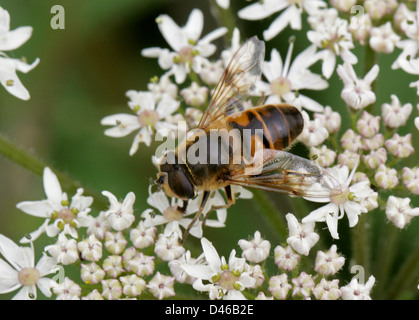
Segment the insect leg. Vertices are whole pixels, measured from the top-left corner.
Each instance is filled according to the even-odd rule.
[[[196,222],[200,216],[209,198],[210,194],[210,192],[208,191],[204,191],[202,200],[198,211],[195,216],[192,220],[191,222],[185,230],[181,242],[183,243],[188,235],[190,230]]]
[[[182,206],[178,208],[178,211],[182,213],[183,214],[185,213],[189,202],[187,199],[186,201],[182,201]]]
[[[205,223],[208,216],[211,211],[226,208],[228,208],[235,203],[235,197],[233,193],[232,194],[231,186],[229,185],[224,188],[224,190],[227,200],[227,204],[218,206],[213,206],[212,205],[211,210],[208,211],[203,220],[203,228],[205,225]]]
[[[262,92],[262,95],[259,100],[257,104],[256,105],[260,106],[265,105],[265,102],[267,98],[264,92]]]

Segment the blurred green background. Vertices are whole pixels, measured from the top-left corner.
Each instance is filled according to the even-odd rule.
[[[21,80],[32,96],[28,102],[18,100],[0,87],[0,131],[18,145],[38,156],[42,160],[98,192],[106,189],[122,199],[130,191],[134,191],[137,197],[135,209],[138,216],[147,206],[146,202],[149,179],[154,178],[157,172],[150,160],[157,144],[147,147],[142,143],[140,151],[131,157],[128,153],[134,135],[118,139],[104,136],[100,120],[107,115],[129,111],[125,94],[126,90],[147,90],[147,83],[152,76],[162,74],[155,59],[143,58],[140,53],[144,47],[168,47],[160,33],[154,20],[161,13],[169,14],[180,26],[184,25],[192,8],[200,8],[205,15],[203,36],[218,27],[217,20],[211,13],[208,0],[124,0],[120,1],[86,0],[59,1],[55,0],[2,0],[0,5],[11,14],[11,29],[26,25],[34,27],[33,34],[29,41],[20,48],[7,54],[18,59],[24,55],[30,63],[39,56],[41,63],[28,74],[18,74]],[[0,156],[0,233],[18,241],[23,235],[36,229],[43,221],[16,210],[16,203],[28,200],[40,200],[45,198],[41,177]],[[204,233],[219,249],[220,254],[228,255],[232,248],[237,248],[237,240],[253,236],[254,230],[260,230],[263,236],[272,241],[273,247],[286,239],[278,239],[267,221],[260,216],[250,200],[241,200],[229,210],[227,222],[228,231],[207,228]],[[407,85],[416,78],[398,70],[390,70],[397,53],[390,55],[379,55],[380,70],[378,82],[377,106],[390,101],[390,94],[395,93],[403,103],[417,104],[416,92]],[[349,116],[340,97],[342,83],[335,73],[330,82],[330,88],[321,92],[304,92],[322,103],[342,111],[343,117],[342,133],[349,125]],[[295,32],[287,28],[284,32],[267,44],[266,59],[270,59],[270,51],[275,46],[284,58],[288,48],[288,38],[295,33],[297,37],[294,56],[309,45],[304,31]],[[261,22],[246,22],[235,18],[244,39],[254,35],[262,36],[262,31],[272,22],[273,17]],[[53,30],[50,26],[52,5],[62,5],[65,10],[65,30]],[[407,251],[419,242],[419,223],[417,218],[408,228],[403,246]],[[289,197],[269,194],[270,198],[278,205],[284,215],[292,210],[299,202],[290,202]],[[418,131],[413,128],[413,116],[401,133],[414,132],[413,145],[419,146]],[[345,250],[345,235],[348,236],[346,217],[339,225],[343,250]],[[360,59],[356,72],[361,76],[363,49],[358,48],[354,51]],[[411,166],[418,165],[418,151],[403,164]],[[248,2],[232,0],[232,8],[244,7]],[[306,154],[308,150],[298,145],[295,152]],[[384,214],[379,212],[380,227],[385,224]],[[319,230],[325,234],[326,243],[331,240],[327,230]],[[298,214],[300,218],[309,212]],[[376,241],[380,242],[378,230]],[[416,196],[413,203],[419,204]],[[418,114],[415,106],[413,114]]]

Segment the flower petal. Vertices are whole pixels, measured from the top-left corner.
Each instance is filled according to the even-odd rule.
[[[289,213],[286,216],[289,232],[289,236],[292,236],[299,235],[300,231],[300,226],[297,219],[293,214]]]
[[[188,20],[184,27],[181,29],[188,38],[186,41],[191,40],[197,41],[199,39],[203,29],[204,20],[204,16],[201,10],[194,8],[196,9],[193,9],[188,18]]]
[[[334,239],[339,239],[339,236],[337,231],[338,221],[338,215],[337,213],[333,214],[329,213],[326,217],[326,221],[329,231]]]
[[[15,29],[4,34],[2,34],[2,36],[0,40],[0,51],[5,51],[14,50],[18,48],[24,44],[31,36],[32,34],[33,28],[29,26],[24,26]]]
[[[39,64],[40,60],[39,58],[36,58],[32,64],[29,64],[19,59],[13,59],[15,62],[16,66],[16,70],[21,71],[19,72],[27,73],[33,69]]]
[[[302,94],[299,94],[297,98],[296,98],[294,102],[296,105],[300,105],[305,109],[313,112],[317,112],[321,113],[324,111],[324,107],[318,102]]]
[[[101,122],[102,125],[110,125],[115,127],[105,130],[105,135],[113,137],[123,137],[131,133],[131,132],[141,127],[138,121],[138,117],[134,115],[128,114],[116,114],[107,116],[102,119]]]
[[[158,27],[164,38],[169,45],[174,50],[178,52],[187,44],[187,40],[185,38],[181,28],[176,24],[170,16],[163,14],[157,18],[158,23]]]
[[[39,217],[45,218],[49,218],[54,210],[54,208],[49,200],[43,200],[39,201],[26,201],[18,203],[16,206],[18,209],[28,214]]]
[[[22,287],[19,291],[12,299],[13,300],[36,300],[37,295],[36,286],[32,285],[34,286],[26,286]]]
[[[129,192],[123,201],[122,206],[121,208],[122,212],[131,213],[133,213],[133,206],[136,198],[134,193],[133,192]]]
[[[62,200],[63,200],[63,195],[61,187],[58,179],[55,174],[54,174],[50,168],[46,167],[44,170],[43,175],[43,179],[44,189],[48,199],[48,200],[52,201],[50,202],[55,205],[58,204],[60,205]]]
[[[43,294],[47,297],[51,297],[52,295],[51,289],[55,284],[56,286],[56,282],[51,279],[47,278],[40,278],[37,283],[37,286]]]
[[[207,280],[211,280],[211,278],[214,274],[214,270],[209,266],[203,265],[197,265],[181,264],[181,268],[188,274],[193,277],[195,277],[199,279]]]
[[[102,191],[102,194],[107,197],[110,204],[110,208],[119,208],[119,204],[120,205],[118,200],[111,192],[107,191]]]
[[[325,50],[321,51],[323,54],[322,73],[326,78],[327,79],[329,79],[333,73],[334,70],[336,65],[336,56],[329,50]]]
[[[267,80],[270,82],[282,76],[283,62],[279,53],[277,49],[272,49],[271,54],[271,60],[264,63],[262,67],[263,69],[263,73]]]
[[[239,291],[235,290],[229,290],[227,294],[223,298],[223,300],[247,300],[243,294]]]
[[[2,294],[10,292],[15,290],[21,286],[21,285],[18,280],[18,272],[14,269],[7,263],[4,260],[0,259],[0,294]]]
[[[16,244],[8,238],[0,234],[0,252],[7,261],[18,270],[29,267],[34,267],[34,255],[33,248],[29,247],[21,247]]]
[[[146,48],[141,51],[141,55],[145,56],[143,57],[154,58],[158,58],[160,55],[163,49],[158,47],[149,47],[151,48]]]
[[[364,78],[364,81],[368,84],[370,85],[377,77],[379,72],[379,67],[378,65],[374,65],[368,72]]]
[[[162,213],[167,209],[170,205],[169,201],[167,197],[163,191],[159,191],[151,194],[150,195],[147,199],[147,203],[152,206],[156,208]]]
[[[8,92],[18,98],[26,101],[30,99],[30,95],[27,89],[23,85],[16,73],[17,65],[15,59],[0,57],[0,82]]]
[[[206,260],[211,267],[212,267],[214,271],[219,270],[221,270],[221,260],[216,250],[210,241],[209,242],[206,238],[202,238],[201,241],[202,246],[203,250]]]
[[[147,128],[148,127],[143,127],[136,136],[135,136],[129,152],[130,157],[131,156],[137,152],[140,143],[143,142],[148,146],[150,146],[151,142],[151,134]]]
[[[24,243],[30,243],[34,241],[47,230],[45,229],[50,221],[49,219],[46,219],[42,225],[36,230],[32,232],[28,235],[24,236],[20,241],[20,243],[26,244]]]
[[[288,1],[278,0],[276,1],[271,1],[267,4],[260,3],[258,2],[250,5],[242,9],[238,12],[238,16],[242,19],[249,20],[260,20],[266,18],[271,15],[287,7]]]
[[[159,118],[161,119],[165,118],[170,115],[178,109],[180,105],[180,102],[170,98],[163,98],[158,104],[156,110],[159,114]]]
[[[242,273],[241,277],[240,275],[240,280],[239,280],[242,285],[247,288],[250,288],[254,286],[256,282],[256,279],[250,276],[246,273]]]
[[[52,273],[54,273],[59,270],[60,267],[57,266],[57,262],[54,258],[47,256],[45,252],[44,252],[42,257],[38,262],[36,265],[36,269],[40,272],[40,276],[43,277]]]
[[[323,222],[326,220],[326,216],[330,213],[332,213],[336,215],[338,214],[338,206],[332,203],[328,203],[328,204],[317,209],[313,211],[307,216],[302,219],[303,224],[304,223],[311,222]]]
[[[293,17],[287,14],[286,10],[272,22],[270,26],[263,33],[264,38],[267,42],[268,41],[272,39],[282,31],[290,22]]]

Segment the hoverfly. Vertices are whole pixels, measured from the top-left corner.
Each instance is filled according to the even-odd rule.
[[[179,210],[184,214],[189,201],[197,196],[197,191],[203,191],[202,201],[198,212],[183,235],[183,242],[191,227],[195,224],[212,193],[223,187],[227,202],[226,206],[213,207],[208,213],[214,209],[227,208],[236,202],[231,186],[235,185],[255,188],[311,198],[329,196],[333,178],[314,162],[292,154],[285,151],[303,130],[304,123],[302,115],[297,108],[287,104],[267,105],[244,109],[243,104],[261,75],[265,49],[264,43],[255,36],[249,39],[235,52],[213,92],[209,104],[198,125],[199,131],[184,143],[178,146],[176,150],[167,152],[161,160],[158,176],[155,182],[168,196],[184,200]],[[186,156],[200,140],[208,148],[208,152],[202,161],[191,163]],[[216,130],[225,129],[230,132],[234,129],[235,135],[229,135],[225,138],[217,139],[216,146],[210,144],[212,132]],[[327,186],[329,190],[327,196],[324,192],[312,190],[313,185]],[[232,136],[239,140],[244,148],[236,148],[231,141]],[[217,149],[227,150],[227,162],[223,160]],[[239,161],[233,155],[239,154]]]

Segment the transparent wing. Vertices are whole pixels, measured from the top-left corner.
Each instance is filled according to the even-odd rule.
[[[214,91],[211,97],[209,104],[200,121],[198,128],[202,129],[206,127],[210,124],[224,116],[232,113],[236,110],[242,111],[242,103],[247,97],[249,93],[254,87],[256,81],[260,78],[262,71],[262,65],[265,53],[265,47],[264,42],[260,40],[255,36],[246,41],[235,53],[231,59]]]
[[[319,202],[328,202],[332,196],[344,188],[343,184],[331,175],[323,168],[314,162],[287,152],[269,149],[263,149],[260,154],[255,154],[254,160],[242,170],[233,173],[229,180],[231,184],[277,192],[300,196],[312,201]]]

